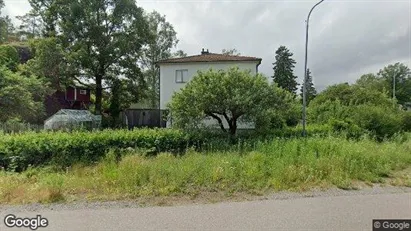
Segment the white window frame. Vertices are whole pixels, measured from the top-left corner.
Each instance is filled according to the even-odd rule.
[[[87,90],[79,90],[79,94],[82,95],[87,95]]]
[[[180,70],[176,70],[175,77],[175,82],[178,83],[186,83],[187,79],[185,79],[183,78],[185,77],[187,78],[188,76],[188,69],[182,69]],[[185,75],[184,77],[184,73],[186,73],[186,77]],[[180,76],[180,80],[179,78]]]

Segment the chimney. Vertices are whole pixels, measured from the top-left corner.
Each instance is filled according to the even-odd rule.
[[[205,52],[204,47],[201,52],[202,55],[207,54],[209,54],[209,50],[207,49]]]

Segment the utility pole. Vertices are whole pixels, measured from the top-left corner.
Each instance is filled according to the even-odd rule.
[[[309,12],[306,22],[306,32],[305,51],[305,61],[304,72],[303,91],[303,111],[302,115],[303,125],[303,132],[302,134],[304,138],[306,135],[306,91],[307,71],[307,65],[308,53],[307,55],[308,47],[308,38],[309,20],[310,16],[315,7],[317,6],[325,0],[321,0],[321,1],[314,5]]]

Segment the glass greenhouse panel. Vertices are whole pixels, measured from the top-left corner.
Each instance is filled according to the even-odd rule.
[[[80,110],[62,109],[56,113],[52,116],[45,120],[44,124],[44,128],[49,130],[64,129],[69,129],[82,127],[90,129],[100,128],[102,116],[93,115],[90,111],[86,110]]]

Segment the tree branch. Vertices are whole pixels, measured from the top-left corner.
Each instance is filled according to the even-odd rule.
[[[92,88],[92,86],[88,84],[86,84],[79,79],[75,76],[72,76],[74,79],[75,80],[80,84],[90,88]]]
[[[217,120],[219,124],[221,129],[226,133],[227,133],[227,130],[225,129],[222,121],[221,118],[211,112],[205,112],[205,114]]]

